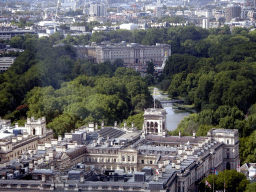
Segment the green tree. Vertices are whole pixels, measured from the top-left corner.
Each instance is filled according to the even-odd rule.
[[[179,96],[185,92],[183,91],[187,91],[181,88],[185,88],[181,86],[183,82],[186,78],[186,74],[185,72],[179,73],[174,75],[170,85],[167,91],[168,91],[168,93],[171,98],[175,98]]]
[[[128,127],[132,127],[132,123],[134,123],[134,126],[140,130],[141,130],[143,125],[144,119],[144,115],[143,117],[144,112],[141,112],[141,113],[129,116],[128,119],[123,121],[122,125],[122,127],[124,123],[126,120],[127,126]]]
[[[154,67],[154,63],[152,62],[148,62],[147,65],[147,74],[155,75],[154,74],[154,70],[155,72]]]
[[[168,58],[168,59],[166,62],[166,64],[163,73],[164,73],[166,77],[168,77],[181,72],[191,73],[195,66],[195,63],[199,60],[195,57],[190,55],[185,54],[183,55],[179,54],[175,54]]]
[[[171,135],[178,135],[179,133],[180,130],[182,135],[188,135],[186,136],[192,135],[193,131],[197,131],[198,127],[199,126],[197,122],[198,122],[198,118],[199,118],[198,114],[195,113],[188,116],[189,117],[184,117],[184,119],[180,122],[178,126],[175,130],[171,132]]]
[[[245,175],[242,173],[240,173],[235,170],[224,170],[223,172],[219,172],[218,175],[210,175],[204,179],[200,186],[200,191],[205,191],[205,187],[206,187],[206,191],[212,191],[206,184],[205,186],[205,181],[208,181],[213,188],[213,179],[214,181],[214,189],[217,190],[224,190],[224,181],[225,183],[225,190],[228,191],[235,191],[242,192],[246,190],[246,186],[250,183],[247,179]]]
[[[64,133],[70,132],[76,128],[77,117],[67,114],[63,114],[53,119],[53,121],[48,124],[48,128],[54,129],[53,130],[56,138],[59,135],[64,135]]]
[[[115,120],[116,121],[120,121],[127,117],[128,115],[128,108],[126,104],[123,100],[119,99],[117,95],[112,95],[94,94],[96,95],[92,95],[87,98],[86,107],[87,109],[90,113],[93,118],[98,120],[99,121],[104,120],[106,125],[113,125]]]
[[[144,78],[146,83],[148,84],[146,85],[150,85],[148,86],[153,85],[154,85],[154,76],[150,74],[147,74]]]
[[[10,42],[10,46],[14,48],[18,48],[22,49],[23,48],[22,45],[24,41],[23,37],[19,36],[14,36],[16,37],[11,38]]]
[[[52,44],[56,44],[60,42],[60,41],[65,37],[58,32],[55,32],[55,33],[49,36],[49,40]]]
[[[196,88],[194,98],[194,103],[196,108],[201,109],[207,106],[208,103],[209,105],[209,95],[212,89],[213,85],[214,72],[210,72],[209,74],[202,74],[200,78],[199,78],[197,90]]]
[[[246,191],[244,192],[256,192],[256,182],[254,182],[249,184],[248,184],[246,188]]]
[[[199,125],[199,126],[196,132],[196,136],[207,136],[208,130],[209,132],[212,128],[216,128],[212,125]]]

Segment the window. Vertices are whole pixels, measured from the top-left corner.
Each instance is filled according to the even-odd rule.
[[[229,144],[229,140],[227,140],[227,144]]]
[[[135,160],[133,155],[132,157],[132,161],[134,161]]]
[[[122,161],[125,161],[125,156],[122,156]]]
[[[141,163],[144,164],[144,160],[141,160]]]
[[[150,160],[150,164],[153,164],[152,160],[151,162]]]
[[[130,161],[130,156],[128,156],[128,161]]]

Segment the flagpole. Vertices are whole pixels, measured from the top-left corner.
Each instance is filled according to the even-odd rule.
[[[213,192],[214,192],[214,174],[213,176]]]
[[[225,177],[224,179],[224,192],[225,192]]]
[[[155,86],[154,88],[154,110],[155,108],[155,101],[156,93]]]

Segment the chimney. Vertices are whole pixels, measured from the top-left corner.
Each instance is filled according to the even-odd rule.
[[[42,182],[45,182],[46,181],[46,177],[44,173],[42,176]]]
[[[181,137],[181,131],[179,131],[179,137]]]
[[[19,127],[18,123],[15,123],[15,128],[18,128]]]
[[[96,121],[95,126],[96,131],[98,128],[98,123]]]
[[[132,122],[132,128],[134,128],[134,122]]]
[[[176,163],[178,164],[175,164],[175,169],[178,170],[180,169],[180,163]]]
[[[193,138],[197,137],[196,136],[196,132],[194,130],[193,132]]]
[[[82,174],[80,177],[80,182],[83,183],[84,181],[84,176]]]
[[[17,142],[17,138],[16,137],[12,137],[12,142],[15,143]]]
[[[114,126],[116,129],[117,125],[117,121],[114,122]]]
[[[62,141],[62,136],[60,134],[58,137],[58,141]]]
[[[104,128],[104,121],[102,121],[101,126],[101,128]]]

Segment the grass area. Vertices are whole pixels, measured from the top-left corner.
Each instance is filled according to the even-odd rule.
[[[166,91],[162,91],[163,96],[164,95],[168,95],[168,92]]]
[[[194,111],[193,111],[195,108],[194,104],[190,105],[185,105],[174,103],[172,107],[174,110],[175,108],[174,113],[181,113],[185,112],[194,113]]]
[[[138,110],[134,110],[134,114],[138,114],[144,111],[142,110],[136,109]]]
[[[194,104],[190,105],[186,105],[174,103],[173,106],[174,109],[179,109],[177,108],[186,109],[195,109],[195,105]]]

